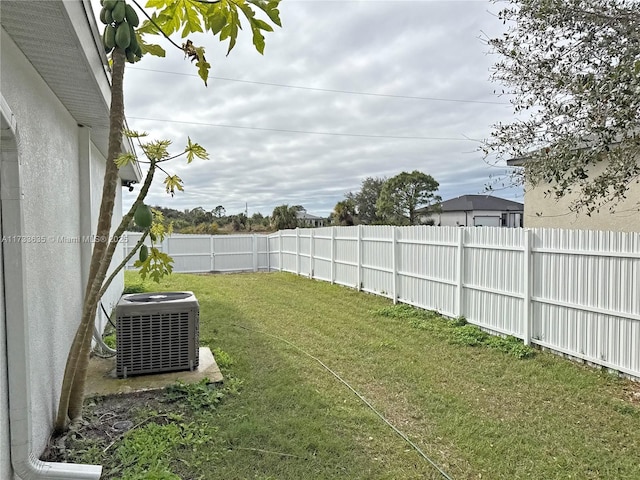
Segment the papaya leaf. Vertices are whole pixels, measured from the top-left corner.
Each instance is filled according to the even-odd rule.
[[[201,46],[195,50],[198,52],[198,61],[195,63],[198,68],[198,73],[207,87],[208,76],[211,66],[206,60],[204,56],[204,50]]]
[[[142,37],[138,37],[138,42],[140,46],[143,53],[148,53],[155,56],[162,57],[166,57],[166,51],[160,45],[147,43],[142,40]]]
[[[260,54],[264,54],[265,42],[264,36],[262,34],[259,28],[255,28],[252,24],[253,39],[253,43],[257,50]]]
[[[282,27],[281,21],[279,16],[279,12],[278,8],[280,0],[275,0],[267,2],[263,0],[247,0],[247,2],[261,9],[269,18],[273,23],[280,27]]]
[[[191,33],[199,32],[203,32],[202,26],[199,13],[195,6],[184,1],[184,7],[183,11],[184,17],[182,20],[182,38],[186,37]]]
[[[173,2],[173,0],[148,0],[146,4],[145,5],[146,8],[151,8],[160,9],[164,8],[169,4]]]
[[[142,144],[142,148],[146,156],[151,160],[160,161],[169,157],[168,147],[173,143],[169,140],[160,140],[153,142]]]
[[[179,191],[184,191],[182,184],[182,179],[176,175],[167,176],[164,181],[166,192],[170,194],[173,198],[176,189]]]
[[[161,210],[156,209],[152,209],[153,217],[153,222],[151,226],[149,231],[149,235],[153,243],[162,242],[167,235],[171,235],[173,231],[173,222],[166,223],[164,216]]]
[[[222,29],[226,23],[226,17],[220,13],[216,15],[211,15],[207,18],[206,23],[208,31],[209,30],[215,35],[219,34]]]
[[[138,260],[134,263],[134,267],[140,268],[139,274],[144,281],[147,276],[158,283],[163,277],[172,273],[173,267],[173,259],[167,254],[155,247],[151,247],[148,257],[143,263]]]
[[[185,153],[187,153],[187,162],[190,163],[197,157],[205,160],[209,158],[208,152],[200,145],[197,143],[192,143],[190,137],[188,137],[188,143],[185,149]]]
[[[269,32],[273,32],[273,29],[269,24],[262,20],[254,17],[254,21],[257,27],[261,29]]]
[[[114,160],[119,169],[131,163],[135,163],[136,159],[135,155],[134,154],[129,152],[126,152],[121,154]]]
[[[126,129],[127,128],[123,129],[123,135],[129,138],[140,138],[145,137],[149,135],[147,132],[140,132],[132,130]]]

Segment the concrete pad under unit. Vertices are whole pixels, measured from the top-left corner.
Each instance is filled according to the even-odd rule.
[[[212,383],[219,383],[223,381],[223,377],[216,363],[211,350],[207,347],[199,347],[199,367],[191,372],[190,370],[135,376],[124,379],[116,377],[116,357],[106,358],[95,356],[90,357],[85,393],[87,397],[138,392],[140,391],[161,389],[179,381],[190,384],[198,382],[206,378]]]

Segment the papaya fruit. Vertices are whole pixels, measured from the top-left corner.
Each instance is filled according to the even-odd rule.
[[[130,49],[135,52],[137,48],[136,48],[138,45],[138,41],[136,35],[135,28],[128,22],[126,23],[129,25],[130,35]]]
[[[144,204],[140,204],[136,209],[134,216],[134,220],[135,224],[142,228],[148,228],[152,225],[153,217],[151,210],[148,206]]]
[[[103,6],[109,10],[113,10],[115,6],[118,2],[118,0],[104,0],[103,5]]]
[[[138,58],[142,58],[143,54],[142,48],[141,47],[139,43],[136,43],[134,52],[135,54]]]
[[[119,1],[114,7],[111,12],[114,21],[118,23],[123,21],[125,18],[126,9],[125,8],[125,4],[123,1]]]
[[[135,53],[130,49],[132,48],[127,48],[125,51],[126,58],[129,63],[135,63]]]
[[[125,3],[125,17],[128,23],[134,27],[137,27],[139,24],[139,18],[136,12],[132,6],[128,4]]]
[[[148,257],[148,248],[145,244],[141,245],[139,252],[139,258],[140,262],[145,262]]]
[[[99,16],[100,20],[103,24],[107,24],[111,23],[106,20],[106,14],[108,11],[110,15],[110,11],[104,7],[103,7],[100,12]]]
[[[126,50],[130,46],[131,40],[131,36],[129,26],[126,22],[121,22],[116,28],[115,38],[115,42],[116,46],[124,50]]]
[[[113,49],[116,45],[115,37],[116,35],[116,28],[111,25],[106,25],[103,36],[103,42],[106,49]]]

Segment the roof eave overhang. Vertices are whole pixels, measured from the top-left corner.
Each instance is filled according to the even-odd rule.
[[[103,49],[101,38],[89,0],[64,1],[60,0],[35,0],[27,2],[20,0],[1,0],[0,5],[0,19],[4,28],[56,96],[79,124],[90,128],[92,141],[106,159],[108,150],[109,112],[111,89],[107,58]],[[121,168],[120,175],[123,179],[137,182],[142,179],[142,173],[138,164]],[[125,148],[129,149],[132,144],[124,139]]]

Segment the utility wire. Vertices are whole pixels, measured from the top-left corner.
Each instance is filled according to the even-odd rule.
[[[272,86],[304,90],[367,96],[406,99],[426,101],[454,102],[459,103],[472,103],[481,104],[502,105],[507,106],[512,104],[506,102],[488,101],[476,100],[456,99],[433,97],[428,97],[401,95],[382,94],[367,92],[320,88],[294,85],[255,81],[236,79],[225,77],[209,76],[210,79],[260,85]],[[129,69],[184,76],[200,77],[194,74],[179,72],[174,72],[137,67],[128,67]]]
[[[252,329],[242,325],[234,324],[237,327],[253,332],[262,334],[276,339],[283,342],[319,363],[325,369],[341,382],[378,416],[381,419],[426,460],[447,480],[453,480],[413,442],[401,431],[391,423],[369,402],[356,390],[336,373],[320,360],[306,351],[287,340],[276,335],[262,331]]]
[[[332,136],[363,137],[361,138],[381,138],[407,140],[431,140],[454,141],[469,141],[481,143],[481,140],[472,139],[467,137],[463,138],[457,137],[435,137],[413,136],[398,136],[388,135],[366,134],[345,133],[333,132],[310,131],[270,128],[256,127],[222,124],[217,124],[202,122],[184,121],[165,119],[158,119],[132,116],[128,116],[127,119],[171,123],[184,124],[225,128],[230,128],[252,130],[277,132],[305,134]]]

